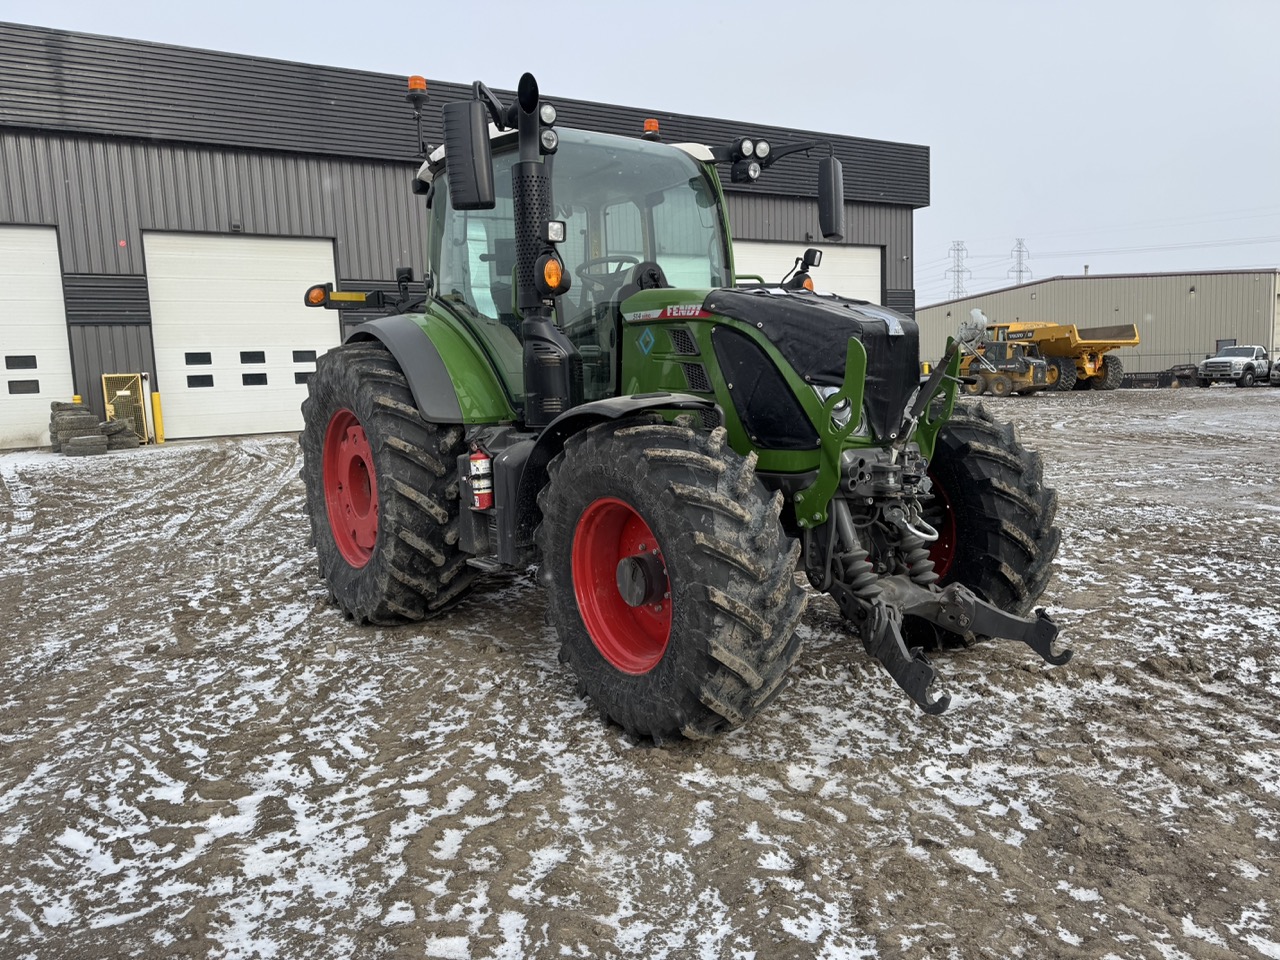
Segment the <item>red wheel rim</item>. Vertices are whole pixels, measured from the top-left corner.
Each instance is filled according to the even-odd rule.
[[[941,579],[946,577],[955,558],[957,534],[956,520],[954,508],[943,487],[934,476],[930,474],[933,494],[940,512],[936,526],[939,537],[930,547],[929,558],[933,561],[935,571]]]
[[[659,545],[647,523],[629,504],[614,498],[601,498],[590,504],[583,513],[575,529],[571,559],[574,590],[583,622],[595,646],[610,664],[624,673],[639,675],[652,670],[663,657],[669,641],[672,618],[669,581]],[[623,597],[617,583],[618,564],[623,560],[643,553],[652,554],[660,561],[663,581],[654,587],[654,602],[632,608]]]
[[[378,528],[378,495],[372,454],[364,429],[351,410],[341,409],[334,414],[326,430],[322,456],[324,492],[331,531],[340,554],[353,567],[362,567],[368,563],[376,543]]]

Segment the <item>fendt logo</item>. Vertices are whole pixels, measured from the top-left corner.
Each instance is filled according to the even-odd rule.
[[[697,304],[679,304],[668,306],[664,312],[667,317],[678,318],[693,318],[697,317],[703,313],[701,306]]]

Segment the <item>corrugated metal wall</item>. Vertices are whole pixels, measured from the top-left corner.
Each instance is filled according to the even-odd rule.
[[[1060,277],[923,308],[916,314],[921,323],[922,355],[940,355],[946,339],[974,307],[982,310],[990,321],[1039,320],[1089,327],[1126,323],[1136,323],[1142,342],[1140,347],[1118,351],[1127,372],[1161,371],[1177,364],[1194,362],[1213,352],[1217,340],[1234,338],[1241,344],[1261,344],[1273,351],[1280,350],[1280,313],[1277,306],[1280,273],[1274,272],[1226,272],[1081,277]]]
[[[77,390],[100,418],[106,418],[101,382],[102,374],[147,372],[154,379],[153,348],[150,325],[141,324],[75,324],[70,326],[74,383]]]
[[[401,161],[417,154],[414,128],[404,99],[404,77],[0,23],[0,125],[90,132],[108,135]],[[924,206],[929,203],[929,151],[927,147],[765,126],[745,120],[725,120],[563,98],[555,91],[542,91],[559,109],[561,125],[636,136],[648,116],[659,118],[667,142],[728,143],[738,135],[764,137],[778,144],[813,138],[831,142],[844,166],[847,199]],[[816,197],[816,162],[793,158],[770,170],[766,183],[734,190]],[[424,114],[424,135],[432,144],[442,142],[440,103],[470,98],[470,83],[430,82],[433,106]],[[514,67],[508,72],[482,80],[517,81]],[[506,103],[513,101],[513,92],[497,90]]]
[[[339,277],[393,278],[396,265],[421,267],[426,210],[410,192],[414,164],[301,155],[255,153],[246,150],[0,129],[0,223],[58,225],[65,272],[79,274],[144,274],[141,231],[154,230],[336,238]]]

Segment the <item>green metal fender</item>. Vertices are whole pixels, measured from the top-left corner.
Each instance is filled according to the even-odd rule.
[[[500,381],[476,344],[454,325],[432,314],[406,314],[383,317],[360,324],[346,339],[347,343],[376,340],[387,347],[404,373],[415,401],[424,419],[437,423],[491,423],[516,420],[517,416]]]

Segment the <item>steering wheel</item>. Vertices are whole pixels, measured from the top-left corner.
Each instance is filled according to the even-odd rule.
[[[612,254],[588,259],[577,266],[574,272],[583,281],[594,285],[601,290],[608,290],[613,284],[625,271],[623,267],[634,265],[640,262],[638,258],[633,256],[620,254]],[[619,268],[602,275],[588,273],[588,268],[603,265],[613,263],[619,264]],[[610,281],[605,281],[606,276]]]

